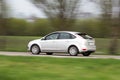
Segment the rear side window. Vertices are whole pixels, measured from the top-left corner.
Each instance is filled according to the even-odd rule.
[[[84,33],[79,33],[78,35],[85,39],[94,39],[92,37]]]
[[[74,39],[76,37],[72,35],[73,34],[65,33],[60,33],[59,39]]]

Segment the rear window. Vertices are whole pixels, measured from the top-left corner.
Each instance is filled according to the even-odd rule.
[[[94,39],[92,37],[84,33],[79,33],[78,35],[85,39]]]

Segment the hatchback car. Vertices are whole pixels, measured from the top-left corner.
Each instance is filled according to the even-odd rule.
[[[32,54],[35,54],[36,55],[42,52],[46,53],[48,55],[52,55],[54,53],[65,52],[66,54],[66,52],[70,54],[72,56],[77,56],[79,52],[80,53],[84,55],[82,56],[88,56],[92,53],[95,52],[96,48],[95,44],[95,40],[91,37],[88,35],[84,33],[77,32],[67,31],[55,31],[57,32],[53,32],[45,36],[40,39],[34,40],[29,42],[28,45],[28,50],[32,52]]]

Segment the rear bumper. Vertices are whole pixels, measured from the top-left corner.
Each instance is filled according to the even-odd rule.
[[[94,53],[96,51],[89,51],[91,50],[82,52],[83,53]]]
[[[81,53],[84,52],[82,53],[87,52],[91,52],[92,53],[96,51],[96,46],[92,46],[90,47],[86,47],[82,48],[79,52]]]

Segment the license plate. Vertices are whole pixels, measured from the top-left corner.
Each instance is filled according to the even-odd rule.
[[[91,42],[88,44],[91,45],[91,46],[95,44]]]

